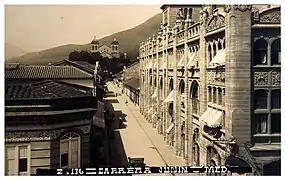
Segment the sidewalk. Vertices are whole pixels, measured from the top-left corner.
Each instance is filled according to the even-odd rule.
[[[185,160],[181,158],[176,156],[169,146],[167,145],[162,136],[158,134],[156,129],[149,123],[144,119],[143,115],[140,114],[139,107],[134,105],[125,94],[115,97],[120,102],[112,105],[116,108],[121,108],[123,113],[127,114],[127,128],[125,129],[121,129],[120,131],[124,144],[125,149],[128,156],[136,152],[139,151],[139,147],[135,147],[137,150],[131,150],[135,148],[133,146],[131,149],[132,144],[128,144],[129,141],[134,141],[139,140],[135,136],[135,134],[131,135],[131,137],[129,133],[125,133],[125,130],[132,127],[137,128],[132,130],[134,132],[142,131],[143,133],[140,138],[142,142],[146,141],[141,139],[145,138],[149,141],[145,145],[151,146],[152,149],[155,150],[155,154],[152,150],[151,155],[156,157],[156,161],[149,159],[155,157],[149,157],[147,152],[144,152],[140,155],[145,157],[145,161],[147,165],[166,166],[181,166],[186,165]],[[109,91],[120,93],[121,89],[120,89],[111,83],[108,84]],[[126,100],[128,100],[129,104],[125,104]],[[130,126],[135,123],[136,123],[136,126]]]

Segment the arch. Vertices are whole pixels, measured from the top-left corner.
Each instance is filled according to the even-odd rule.
[[[280,65],[281,63],[281,51],[280,38],[278,38],[272,42],[271,47],[271,61],[272,65]]]
[[[212,91],[213,95],[212,94],[213,99],[213,103],[217,103],[217,100],[216,102],[217,98],[216,93],[217,92],[217,88],[216,87],[212,87]]]
[[[253,55],[254,65],[266,65],[267,63],[267,52],[268,42],[263,38],[261,38],[254,41],[253,51]]]
[[[69,131],[71,132],[65,132],[60,139],[60,167],[63,168],[79,168],[80,166],[81,155],[80,151],[81,147],[81,138],[79,134],[75,132]]]
[[[254,93],[254,109],[267,109],[268,105],[267,101],[268,95],[268,91],[264,89],[257,89],[259,90],[255,90]]]
[[[218,105],[222,105],[222,98],[223,100],[222,90],[219,86],[217,89],[218,97],[217,103]]]
[[[163,78],[160,78],[159,88],[162,89],[163,87]]]
[[[181,79],[179,83],[179,90],[180,94],[183,94],[185,90],[185,83],[183,79]]]
[[[192,113],[197,114],[199,113],[200,106],[199,101],[199,86],[197,81],[193,81],[192,83],[190,92],[191,92],[190,96],[192,101]]]
[[[218,44],[218,50],[222,50],[223,48],[222,47],[222,43],[220,39],[217,44]]]
[[[169,82],[169,89],[171,92],[174,88],[174,83],[172,77]]]
[[[193,132],[193,142],[198,142],[199,138],[199,129],[197,128],[195,128]]]
[[[154,87],[157,87],[157,79],[158,78],[154,77]]]
[[[215,42],[214,41],[213,48],[213,56],[214,58],[217,53],[217,46]]]

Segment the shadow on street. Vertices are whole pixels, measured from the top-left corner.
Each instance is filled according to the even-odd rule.
[[[119,103],[118,99],[113,98],[111,99],[105,99],[105,105],[108,112],[106,118],[105,118],[108,123],[108,128],[109,134],[108,132],[109,138],[108,136],[109,145],[109,149],[110,163],[111,167],[119,167],[128,166],[128,161],[123,142],[120,133],[117,129],[122,129],[127,127],[126,123],[125,125],[126,119],[124,118],[128,115],[124,114],[121,110],[115,110],[112,104],[113,103]],[[115,97],[115,93],[110,91],[106,93],[108,97]],[[121,117],[122,121],[121,123],[119,119]]]

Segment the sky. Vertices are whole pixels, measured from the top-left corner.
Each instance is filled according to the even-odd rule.
[[[132,28],[144,22],[148,19],[156,14],[161,12],[160,7],[162,5],[5,5],[5,42],[12,44],[28,52],[38,51],[66,44],[87,44],[92,40],[95,35],[98,39],[102,37],[107,36],[120,31]]]

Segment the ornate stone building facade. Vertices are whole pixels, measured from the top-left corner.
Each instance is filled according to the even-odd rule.
[[[280,98],[281,80],[280,31],[281,25],[280,6],[266,5],[207,5],[203,6],[193,5],[163,5],[161,9],[163,14],[162,23],[157,35],[153,35],[140,45],[140,111],[164,138],[166,143],[172,147],[176,155],[183,157],[188,165],[230,165],[251,166],[255,175],[268,174],[280,174],[281,164],[281,116]]]

